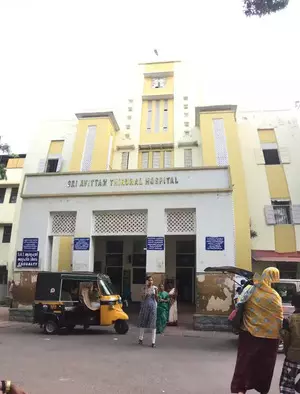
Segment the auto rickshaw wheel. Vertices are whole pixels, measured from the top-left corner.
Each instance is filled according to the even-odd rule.
[[[48,335],[53,335],[57,334],[57,333],[59,329],[58,324],[53,320],[49,320],[45,322],[44,327],[44,333]]]
[[[126,320],[117,320],[115,323],[114,327],[116,332],[119,334],[124,335],[128,332],[129,328],[129,326]]]

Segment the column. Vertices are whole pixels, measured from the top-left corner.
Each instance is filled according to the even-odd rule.
[[[83,206],[81,210],[77,211],[76,224],[76,228],[73,243],[72,270],[75,271],[86,271],[93,272],[94,266],[94,245],[93,241],[91,237],[92,219],[92,213],[89,207]]]
[[[146,264],[146,273],[152,275],[154,280],[155,285],[159,285],[160,283],[164,282],[165,276],[165,212],[164,208],[158,207],[154,206],[148,209],[148,218],[147,241]]]

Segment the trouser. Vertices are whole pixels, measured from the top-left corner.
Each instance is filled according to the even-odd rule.
[[[156,329],[152,329],[152,344],[155,344],[156,340]],[[141,327],[140,329],[139,340],[141,340],[142,341],[144,337],[144,333],[145,329]]]

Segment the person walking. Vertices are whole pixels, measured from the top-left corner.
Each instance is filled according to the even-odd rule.
[[[294,294],[292,300],[292,305],[295,309],[294,313],[288,318],[284,320],[283,327],[281,331],[281,335],[283,342],[284,348],[284,352],[286,357],[283,366],[280,381],[280,394],[300,393],[300,382],[299,378],[300,372],[300,293]]]
[[[255,281],[254,286],[247,286],[241,295],[238,303],[244,303],[244,307],[243,322],[239,336],[239,341],[236,365],[231,385],[231,393],[245,394],[248,391],[253,389],[262,394],[267,394],[270,389],[272,379],[277,355],[281,326],[283,318],[282,303],[281,297],[270,285],[279,282],[280,278],[279,270],[270,266],[263,273],[260,279]]]
[[[139,315],[139,322],[138,324],[140,328],[139,341],[140,346],[143,344],[144,334],[145,329],[152,329],[152,348],[156,347],[156,331],[157,311],[157,307],[158,291],[156,286],[154,286],[152,276],[147,276],[146,281],[146,285],[142,289],[141,295],[142,299],[141,307]]]
[[[157,317],[157,323],[156,327],[157,329],[157,333],[162,334],[164,331],[167,325],[169,317],[169,310],[170,300],[169,293],[165,291],[164,290],[164,285],[160,283],[159,287],[158,296]]]
[[[174,287],[169,291],[170,303],[169,317],[168,324],[170,326],[177,326],[178,322],[178,316],[177,297],[177,291],[175,287]]]

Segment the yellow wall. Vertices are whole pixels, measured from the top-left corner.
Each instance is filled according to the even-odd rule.
[[[202,149],[203,165],[206,166],[217,166],[216,157],[215,144],[213,130],[213,124],[212,120],[213,116],[211,113],[205,113],[200,115],[200,125],[202,145]]]
[[[275,143],[277,142],[275,133],[274,129],[262,129],[258,130],[260,142],[263,143]]]
[[[147,131],[148,102],[143,100],[142,109],[141,119],[140,140],[140,144],[169,143],[174,143],[174,100],[168,100],[168,130],[163,132],[163,116],[164,100],[161,100],[160,107],[160,131],[158,132],[154,131],[156,111],[155,101],[152,102],[152,126],[151,131]]]
[[[51,141],[48,153],[48,155],[60,155],[62,153],[64,142],[63,140],[55,140]]]
[[[174,92],[174,78],[172,77],[163,77],[161,78],[165,78],[166,82],[164,88],[152,88],[152,78],[145,78],[144,80],[144,84],[143,95],[160,95],[173,94]]]
[[[71,271],[72,259],[72,244],[73,238],[71,237],[60,237],[60,241],[58,259],[58,271]]]
[[[275,225],[274,227],[275,243],[275,251],[279,253],[296,252],[296,241],[295,230],[293,225]]]
[[[213,119],[218,119],[223,118],[225,130],[231,177],[233,188],[234,214],[235,224],[236,256],[236,266],[242,268],[251,270],[251,253],[250,222],[245,177],[237,127],[235,119],[235,114],[232,112],[213,112],[200,114],[200,124],[202,143],[202,152],[204,165],[216,165],[216,156],[213,129]]]
[[[283,166],[281,165],[266,165],[265,168],[269,187],[270,195],[271,199],[290,199],[290,197],[286,178]]]
[[[101,119],[97,125],[97,129],[94,148],[92,158],[91,171],[95,171],[106,170],[108,154],[110,135],[114,137],[115,133],[112,125],[109,119]],[[111,150],[113,150],[114,143],[112,143]],[[111,160],[113,155],[111,153]],[[111,161],[110,163],[111,166]]]
[[[106,118],[89,118],[85,119],[79,119],[77,129],[77,133],[74,145],[72,157],[70,167],[70,171],[80,171],[82,158],[88,126],[96,126],[96,134],[93,152],[92,157],[91,171],[99,171],[106,170],[107,159],[108,155],[109,140],[111,134],[115,137],[115,131],[110,119]],[[113,150],[114,142],[112,145],[112,152]]]
[[[174,71],[174,62],[168,62],[166,63],[156,63],[146,64],[145,67],[145,73],[165,72],[170,72]]]

